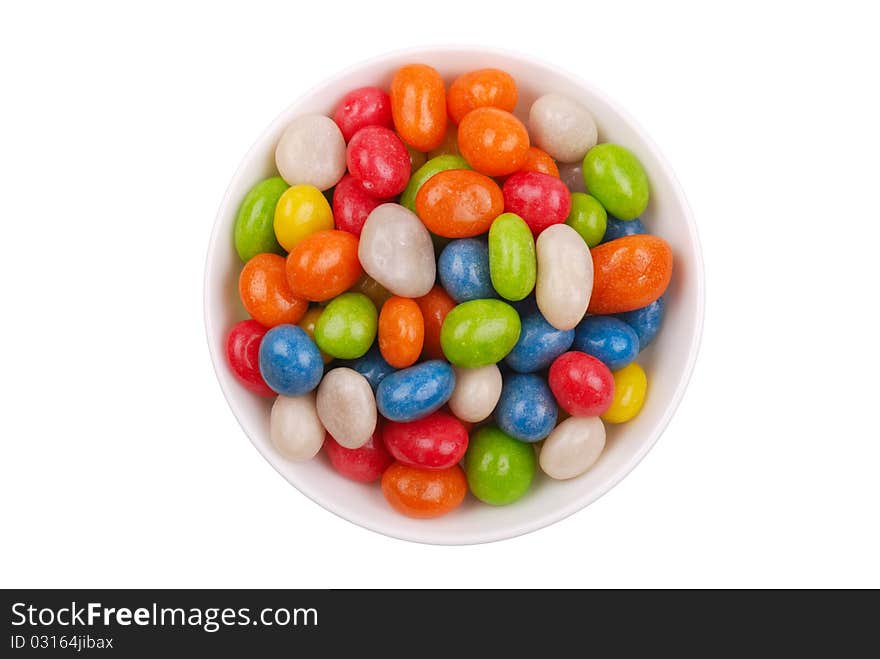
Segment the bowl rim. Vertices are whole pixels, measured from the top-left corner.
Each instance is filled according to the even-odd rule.
[[[510,49],[467,44],[446,43],[414,46],[387,51],[351,64],[313,85],[286,105],[259,135],[242,158],[228,184],[216,213],[205,256],[203,279],[203,314],[206,342],[217,382],[231,412],[253,446],[284,480],[317,505],[340,518],[367,530],[392,538],[416,543],[443,546],[477,545],[515,538],[550,526],[583,510],[609,492],[634,470],[658,441],[680,405],[690,382],[702,341],[705,316],[705,270],[699,233],[689,202],[674,171],[657,145],[637,121],[606,93],[578,75],[531,54]],[[225,366],[224,355],[213,346],[212,336],[214,325],[209,308],[209,287],[212,282],[209,277],[221,232],[222,216],[232,201],[231,196],[236,184],[266,138],[277,131],[291,108],[302,103],[317,91],[360,69],[401,57],[427,58],[451,51],[486,54],[517,61],[526,66],[536,66],[548,70],[595,95],[626,123],[663,169],[670,182],[670,188],[683,210],[682,218],[693,246],[692,265],[695,287],[694,328],[684,369],[662,417],[652,429],[648,438],[625,464],[610,478],[594,489],[540,516],[500,529],[470,533],[465,537],[452,536],[448,539],[427,538],[408,529],[392,530],[373,524],[362,516],[345,514],[335,507],[332,502],[291,481],[280,469],[273,458],[264,451],[245,426],[225,385],[221,370]]]

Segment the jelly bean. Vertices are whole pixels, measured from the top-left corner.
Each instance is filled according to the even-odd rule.
[[[391,100],[387,93],[378,87],[361,87],[346,94],[342,99],[333,114],[333,119],[339,127],[345,140],[349,141],[361,129],[368,126],[378,126],[388,128],[393,126],[391,107]]]
[[[496,297],[490,276],[489,250],[484,240],[470,238],[451,241],[443,250],[438,260],[437,267],[439,278],[444,288],[457,303],[475,299]]]
[[[316,400],[317,412],[322,424],[338,443],[345,448],[354,449],[364,445],[376,431],[377,411],[373,390],[364,376],[349,368],[341,367],[330,370],[322,379],[317,391]]]
[[[594,197],[580,192],[571,193],[571,209],[565,223],[570,226],[581,236],[588,247],[594,247],[600,243],[607,234],[609,223],[614,218],[608,218],[605,210]]]
[[[381,483],[383,494],[393,509],[409,517],[425,519],[438,517],[449,513],[461,504],[467,492],[467,481],[461,468],[457,465],[444,470],[431,470],[405,465],[398,462],[393,464],[384,471]]]
[[[560,355],[570,349],[575,336],[575,329],[559,330],[549,324],[538,310],[529,315],[521,316],[521,334],[516,344],[504,361],[512,370],[522,373],[529,373],[545,369]]]
[[[436,265],[434,251],[429,233],[416,215],[398,204],[387,203],[379,206],[370,213],[361,233],[358,255],[364,270],[376,281],[395,295],[414,298],[425,295],[435,283]]]
[[[374,391],[378,388],[378,386],[384,377],[395,371],[394,367],[388,364],[382,356],[379,349],[378,345],[374,345],[365,355],[349,363],[348,366],[365,377]]]
[[[373,482],[379,479],[387,468],[393,463],[393,459],[388,452],[380,436],[380,431],[378,428],[365,444],[355,449],[351,449],[341,446],[331,435],[327,434],[324,443],[324,449],[332,466],[338,473],[351,480],[366,483]]]
[[[240,274],[239,281],[239,294],[244,307],[252,317],[267,328],[286,323],[293,324],[299,321],[308,307],[307,301],[294,295],[289,286],[287,278],[285,260],[283,256],[272,254],[258,254],[246,263]]]
[[[525,161],[518,171],[533,171],[559,178],[560,174],[556,162],[544,151],[536,147],[531,146],[528,151]]]
[[[555,427],[557,419],[557,406],[550,389],[542,377],[532,374],[515,374],[505,377],[502,391],[495,413],[496,422],[501,429],[512,437],[525,442],[536,442],[546,437]]]
[[[423,357],[427,359],[445,359],[440,341],[442,324],[447,314],[456,306],[455,302],[441,286],[434,286],[427,294],[415,300],[420,307],[424,319],[425,331]]]
[[[284,324],[270,329],[263,338],[259,350],[259,364],[260,372],[267,385],[277,393],[287,396],[300,396],[315,389],[320,381],[323,373],[323,362],[317,347],[302,328],[294,325]]]
[[[673,266],[673,256],[670,246],[661,238],[650,235],[634,235],[620,238],[600,245],[592,250],[594,273],[593,291],[589,306],[590,314],[612,314],[630,311],[646,306],[660,297],[665,291],[671,279]]]
[[[529,112],[529,128],[536,144],[556,160],[565,163],[570,163],[582,160],[589,150],[597,144],[598,132],[595,121],[589,111],[571,98],[555,93],[550,93],[542,96],[533,103]]]
[[[491,505],[507,505],[519,499],[528,491],[534,478],[536,470],[536,459],[533,447],[510,436],[496,426],[486,426],[473,433],[465,459],[465,467],[468,484],[472,493],[480,500]]]
[[[459,419],[465,422],[476,423],[484,420],[491,415],[500,397],[502,388],[502,378],[501,373],[496,364],[491,364],[486,366],[477,368],[470,368],[454,367],[455,379],[455,387],[449,402],[449,407],[452,413]]]
[[[539,458],[539,466],[551,478],[562,480],[577,477],[591,468],[599,458],[605,446],[606,435],[604,425],[598,417],[571,417],[560,423],[550,434],[542,445]]]
[[[547,321],[559,330],[573,329],[584,316],[590,301],[593,284],[593,261],[590,257],[590,251],[575,230],[565,224],[551,226],[543,231],[536,242],[538,269],[536,288],[536,298],[539,309]]]
[[[449,238],[460,238],[477,236],[488,231],[491,223],[503,210],[504,200],[501,190],[495,182],[487,176],[471,170],[446,170],[438,173],[428,179],[421,187],[416,196],[416,208],[418,216],[429,230],[438,235]]]
[[[319,307],[313,307],[306,312],[297,324],[300,327],[306,332],[310,339],[314,340],[314,331],[318,320],[323,312],[323,308]],[[322,359],[326,364],[333,360],[333,357],[322,351],[320,351]]]
[[[511,306],[498,300],[490,299],[482,299],[469,301],[458,305],[447,314],[441,329],[441,344],[444,355],[453,365],[471,368],[481,367],[499,362],[507,355],[517,342],[521,329],[519,316]]]
[[[379,198],[388,198],[400,194],[407,185],[411,172],[409,155],[402,141],[392,130],[379,126],[369,126],[360,130],[352,138],[347,147],[347,162],[349,171],[367,193]]]
[[[448,401],[454,389],[455,377],[450,365],[440,360],[430,360],[392,373],[383,378],[377,389],[376,398],[379,411],[386,418],[393,421],[413,421],[424,417],[439,409]]]
[[[457,138],[457,126],[450,124],[447,127],[443,140],[438,147],[429,151],[426,155],[429,160],[443,155],[452,155],[461,156]]]
[[[424,183],[433,176],[441,171],[463,169],[470,169],[470,165],[459,155],[448,154],[431,158],[414,172],[400,198],[400,204],[412,211],[416,212],[416,195]]]
[[[404,142],[421,151],[426,152],[439,147],[446,133],[447,119],[445,85],[439,73],[432,67],[421,64],[405,65],[395,73],[391,83],[390,94],[394,126]]]
[[[613,217],[608,217],[607,222],[607,227],[602,242],[608,242],[624,236],[646,234],[647,230],[639,219],[627,220],[619,220]]]
[[[424,165],[427,159],[426,154],[413,148],[411,145],[405,144],[406,147],[409,154],[411,167],[411,171],[414,172]]]
[[[587,189],[602,205],[610,215],[622,220],[631,220],[640,217],[647,207],[649,199],[649,185],[647,176],[641,164],[633,153],[619,145],[606,143],[597,146],[589,151],[583,161],[583,175]]]
[[[458,141],[461,154],[475,170],[488,176],[505,176],[519,170],[526,161],[529,145],[529,135],[524,125],[511,112],[491,107],[482,107],[469,112],[460,122],[458,133]]]
[[[423,347],[424,339],[424,320],[418,304],[412,299],[400,297],[391,297],[381,308],[378,324],[378,340],[381,353],[387,363],[396,368],[405,368],[415,363],[418,359]]]
[[[273,225],[275,208],[280,197],[288,187],[287,183],[279,177],[272,177],[259,182],[247,193],[237,213],[234,228],[234,245],[241,260],[245,262],[260,253],[281,253],[282,250],[276,239]]]
[[[345,140],[337,124],[330,118],[322,115],[310,114],[295,118],[283,132],[276,147],[275,156],[276,166],[282,178],[290,185],[308,184],[322,190],[328,190],[339,182],[346,170],[346,147]]]
[[[600,416],[610,407],[614,392],[614,379],[607,366],[594,357],[578,351],[572,351],[563,354],[554,361],[548,372],[548,384],[560,406],[573,416]]]
[[[327,230],[314,233],[297,243],[288,255],[286,263],[286,272],[291,291],[297,296],[313,301],[325,301],[337,296],[355,285],[363,274],[358,258],[358,239],[349,232],[336,230]]]
[[[583,193],[587,192],[586,186],[583,175],[582,162],[574,163],[558,163],[559,174],[560,178],[569,190],[570,192],[574,193],[578,192]]]
[[[390,454],[401,463],[411,466],[433,469],[446,469],[458,464],[463,457],[468,445],[468,434],[462,423],[454,417],[440,410],[420,419],[408,422],[385,422],[383,426],[382,438]]]
[[[549,226],[565,222],[571,209],[571,195],[560,179],[537,172],[518,172],[507,179],[503,185],[504,211],[519,215],[529,226],[535,238]]]
[[[512,213],[504,213],[494,220],[489,231],[488,263],[492,286],[502,297],[512,301],[522,300],[531,293],[535,286],[537,271],[535,244],[530,228],[521,217]]]
[[[368,275],[364,274],[352,288],[352,292],[357,292],[365,294],[373,302],[377,309],[381,309],[382,305],[393,295],[390,292]]]
[[[291,251],[297,243],[313,233],[323,230],[329,230],[334,228],[332,211],[326,198],[318,189],[310,185],[295,185],[284,192],[280,198],[275,210],[274,221],[274,230],[278,241],[285,250]]]
[[[485,68],[466,73],[458,77],[450,86],[447,96],[447,104],[449,116],[455,124],[459,124],[468,113],[475,109],[483,107],[492,107],[511,112],[515,109],[518,98],[518,92],[516,84],[512,76],[502,70],[491,68]]]
[[[326,434],[317,414],[314,392],[294,397],[278,396],[272,407],[270,415],[270,441],[282,456],[294,462],[304,462],[314,457],[321,450]]]
[[[652,342],[659,330],[665,310],[665,297],[660,297],[649,305],[632,311],[621,313],[617,317],[624,321],[634,329],[638,337],[639,345],[639,351],[643,350]]]
[[[226,350],[227,359],[230,369],[238,381],[247,389],[262,396],[276,396],[275,392],[266,384],[259,370],[259,348],[261,341],[267,330],[261,324],[254,320],[244,320],[233,326],[227,337]]]
[[[614,397],[609,407],[601,416],[606,423],[623,423],[632,419],[640,413],[645,401],[647,386],[647,378],[645,373],[638,363],[634,362],[617,371],[613,374],[614,384]]]
[[[360,236],[364,224],[370,212],[384,201],[365,192],[358,181],[351,174],[346,174],[333,190],[332,213],[336,228]]]
[[[360,293],[347,292],[333,299],[325,308],[315,327],[315,338],[319,348],[334,357],[344,359],[355,359],[361,357],[368,351],[376,336],[377,330],[377,315],[376,308],[368,297]]]
[[[573,343],[573,349],[593,356],[600,360],[612,371],[622,368],[634,360],[639,352],[639,343],[637,334],[631,327],[621,320],[607,316],[588,316],[577,326]]]

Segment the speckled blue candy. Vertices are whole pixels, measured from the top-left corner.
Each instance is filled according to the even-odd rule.
[[[574,341],[572,345],[574,349],[591,355],[603,362],[610,370],[615,371],[628,365],[635,359],[639,351],[639,340],[635,330],[623,321],[611,316],[588,316],[582,320],[575,329]]]
[[[489,267],[488,245],[484,240],[472,239],[452,240],[443,250],[437,264],[438,274],[444,289],[458,303],[476,299],[497,298],[497,294],[492,286]]]
[[[263,338],[259,350],[259,364],[260,372],[267,385],[276,392],[286,396],[300,396],[316,388],[323,376],[323,361],[317,346],[301,327],[287,324],[283,324],[270,329]]]
[[[364,376],[375,391],[384,378],[395,370],[382,356],[376,343],[366,354],[359,358],[345,363],[345,365]]]
[[[405,369],[399,370],[384,377],[378,387],[376,394],[377,407],[382,416],[393,421],[404,422],[412,421],[425,417],[438,409],[446,403],[452,394],[455,383],[454,371],[447,362],[439,360],[430,360]]]
[[[653,340],[657,334],[660,328],[665,310],[665,298],[662,297],[645,307],[616,315],[616,317],[624,321],[634,329],[638,337],[639,343],[639,351],[644,350]]]
[[[609,215],[607,219],[606,230],[601,242],[605,243],[618,238],[631,235],[642,234],[646,234],[647,230],[639,219],[629,220],[620,220]]]
[[[513,370],[522,373],[530,373],[549,367],[553,360],[571,347],[575,334],[574,330],[559,330],[550,325],[538,311],[522,318],[520,337],[512,350],[503,361]]]
[[[536,442],[546,437],[556,425],[558,410],[556,402],[548,385],[542,377],[532,374],[513,374],[505,377],[500,398],[495,413],[496,422],[500,428],[513,437],[525,442]]]

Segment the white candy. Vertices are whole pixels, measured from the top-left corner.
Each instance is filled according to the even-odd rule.
[[[316,398],[313,391],[302,396],[296,397],[278,396],[273,405],[270,416],[270,439],[277,450],[286,458],[295,462],[304,462],[314,457],[320,450],[324,441],[325,431],[316,411]]]
[[[453,414],[458,418],[467,422],[476,423],[484,420],[492,413],[500,397],[502,386],[502,377],[497,365],[491,364],[483,367],[473,368],[453,367],[455,374],[455,387],[452,395],[448,403]]]
[[[334,368],[324,376],[318,388],[316,401],[318,417],[327,431],[341,446],[351,449],[359,448],[367,442],[375,431],[377,420],[377,408],[372,388],[364,376],[350,368]]]
[[[536,241],[537,263],[536,300],[541,313],[552,326],[561,330],[572,329],[581,321],[588,307],[593,285],[593,261],[587,245],[575,230],[564,224],[555,224],[543,230]]]
[[[323,115],[312,114],[298,117],[289,124],[283,133],[276,148],[275,155],[276,166],[282,178],[290,185],[307,184],[312,185],[323,191],[331,188],[342,178],[346,170],[346,145],[341,131],[333,120]]]
[[[550,477],[556,479],[566,479],[573,478],[582,474],[595,464],[604,449],[606,437],[605,427],[599,417],[570,417],[558,425],[544,441],[540,451],[539,462],[541,469]]]
[[[359,260],[367,274],[395,295],[412,298],[420,297],[428,293],[434,285],[436,274],[436,263],[431,237],[421,220],[405,207],[391,202],[379,206],[370,213],[362,229],[358,251]]]
[[[597,126],[590,112],[580,104],[569,98],[555,93],[551,93],[540,97],[532,105],[529,114],[529,122],[530,136],[535,144],[561,163],[573,163],[582,160],[589,149],[596,145],[598,138]]]

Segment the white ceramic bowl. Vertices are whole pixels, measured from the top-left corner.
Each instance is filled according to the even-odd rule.
[[[210,352],[221,388],[237,419],[257,449],[275,469],[304,494],[329,511],[366,528],[401,539],[436,544],[471,544],[510,538],[555,523],[588,505],[612,488],[639,463],[660,436],[683,396],[698,350],[703,316],[704,292],[702,259],[695,224],[683,193],[670,168],[654,144],[636,123],[600,91],[570,74],[526,56],[475,47],[448,46],[420,48],[386,54],[350,68],[308,92],[281,114],[266,130],[245,157],[228,188],[217,215],[208,250],[204,286],[205,321]],[[597,120],[600,142],[617,142],[632,150],[644,165],[651,183],[651,204],[642,217],[649,230],[667,240],[673,247],[675,262],[662,329],[652,345],[638,357],[649,377],[647,402],[637,419],[619,426],[608,425],[608,445],[596,465],[581,478],[556,482],[539,473],[528,495],[508,507],[494,507],[480,503],[469,495],[461,507],[438,520],[418,520],[405,517],[389,508],[377,483],[366,485],[349,481],[334,472],[323,455],[305,464],[294,464],[281,457],[270,444],[268,423],[271,400],[252,395],[236,381],[225,360],[225,338],[230,327],[246,315],[237,297],[237,279],[242,265],[235,252],[232,239],[234,219],[243,196],[257,181],[274,174],[274,146],[289,120],[308,112],[330,114],[345,92],[364,85],[379,85],[387,89],[394,70],[409,62],[427,63],[440,71],[448,83],[464,72],[484,67],[498,67],[515,77],[520,95],[517,113],[525,121],[528,109],[537,96],[551,91],[567,95],[583,103]]]

